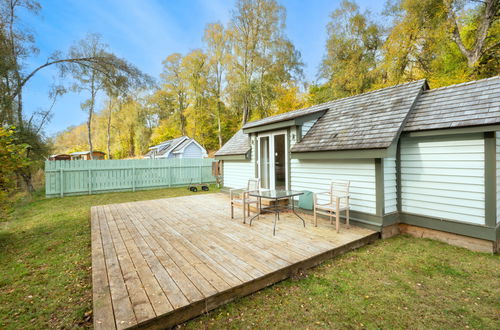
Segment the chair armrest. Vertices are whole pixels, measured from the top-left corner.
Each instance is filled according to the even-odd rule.
[[[329,195],[330,193],[330,191],[323,191],[321,192],[315,192],[312,194],[317,195],[326,195],[324,194]]]
[[[341,195],[334,195],[331,197],[340,198],[349,198],[350,196],[350,194],[343,194]]]
[[[313,205],[317,205],[317,196],[320,195],[329,195],[330,193],[330,191],[323,191],[321,192],[313,192]]]
[[[234,188],[236,189],[231,189],[229,190],[230,194],[230,199],[232,199],[233,195],[239,195],[244,192],[245,192],[245,189],[241,188]]]
[[[347,204],[349,201],[350,194],[349,196],[349,194],[345,194],[343,195],[334,195],[333,194],[332,199],[335,200],[335,203],[340,203],[341,198],[342,199],[345,199]]]

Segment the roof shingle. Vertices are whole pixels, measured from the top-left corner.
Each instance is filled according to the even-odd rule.
[[[250,146],[248,134],[243,133],[243,129],[241,129],[233,135],[230,140],[228,140],[215,154],[215,156],[240,155],[244,155],[250,150]]]
[[[414,109],[410,115],[404,131],[416,131],[436,129],[454,128],[472,126],[496,124],[500,123],[500,76],[460,84],[424,91],[417,101]]]
[[[192,140],[188,137],[186,136],[182,136],[180,137],[165,141],[157,145],[153,146],[149,148],[150,150],[146,153],[145,157],[152,155],[156,150],[156,157],[163,155],[175,148],[182,142],[186,140]]]
[[[321,106],[329,109],[316,123],[309,131],[300,142],[294,145],[290,151],[294,152],[329,151],[388,148],[400,132],[409,112],[422,90],[426,88],[425,79],[370,92],[325,103]]]
[[[244,125],[242,129],[245,129],[265,125],[273,123],[278,122],[289,120],[308,115],[314,113],[324,111],[328,109],[328,103],[324,103],[305,108],[291,111],[273,116],[268,117],[258,120],[250,122]]]
[[[497,124],[500,124],[500,76],[490,78],[426,91],[426,80],[421,80],[390,87],[321,104],[308,108],[297,110],[248,123],[243,128],[249,128],[297,118],[313,113],[326,110],[325,114],[320,118],[299,143],[295,144],[290,151],[295,152],[329,151],[388,148],[402,130],[413,131]],[[246,154],[250,149],[248,135],[239,130],[216,154],[216,156]]]

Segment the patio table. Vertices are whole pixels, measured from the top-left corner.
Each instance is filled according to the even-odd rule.
[[[275,235],[276,225],[280,212],[287,210],[291,210],[302,222],[305,228],[305,222],[303,218],[295,212],[294,206],[293,197],[298,196],[304,193],[300,191],[286,190],[262,190],[260,191],[253,191],[249,192],[249,196],[256,197],[259,199],[259,209],[258,213],[251,218],[249,223],[251,227],[253,219],[257,217],[265,211],[273,212],[275,217],[273,227],[273,236]],[[275,202],[270,206],[262,207],[262,199],[270,200]],[[286,200],[290,200],[288,205],[280,205],[279,200]]]

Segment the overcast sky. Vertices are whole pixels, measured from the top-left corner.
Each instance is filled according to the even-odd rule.
[[[44,62],[48,56],[56,50],[65,51],[77,40],[84,38],[87,33],[99,33],[115,54],[126,59],[157,79],[162,69],[162,61],[170,54],[176,52],[184,54],[193,49],[202,47],[203,31],[207,23],[220,22],[226,24],[229,20],[236,1],[230,0],[61,0],[42,1],[42,9],[39,16],[23,15],[23,24],[31,28],[35,36],[40,53],[28,63],[28,67],[33,67]],[[305,65],[304,72],[308,81],[314,81],[324,52],[326,37],[326,27],[330,13],[339,6],[340,0],[281,0],[280,3],[287,8],[286,33],[300,52]],[[46,130],[47,134],[52,135],[72,125],[77,125],[85,121],[85,114],[80,108],[80,103],[88,96],[69,93],[59,99],[53,110],[54,116]],[[49,88],[53,83],[56,76],[55,70],[48,69],[39,73],[27,86],[24,97],[25,107],[27,113],[49,107],[50,101],[47,96]],[[385,1],[364,0],[357,2],[363,10],[368,9],[378,14],[383,8]]]

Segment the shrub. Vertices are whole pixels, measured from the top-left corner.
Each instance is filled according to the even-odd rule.
[[[5,217],[10,205],[10,197],[18,189],[18,173],[29,166],[30,162],[26,155],[29,145],[23,143],[19,143],[15,135],[15,127],[0,127],[0,208],[0,217]]]

